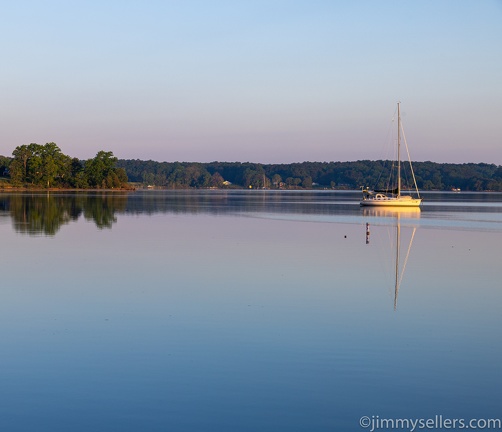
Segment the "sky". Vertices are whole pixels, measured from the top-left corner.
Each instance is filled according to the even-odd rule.
[[[502,164],[502,0],[88,0],[0,0],[0,155],[10,156],[17,145],[55,142],[65,154],[83,159],[93,158],[99,150],[111,151],[120,159],[203,162],[226,161],[273,163],[382,159],[397,101],[401,102],[403,124],[412,160],[456,163],[479,162]]]

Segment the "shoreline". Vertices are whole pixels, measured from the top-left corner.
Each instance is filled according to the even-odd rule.
[[[48,188],[28,187],[24,187],[10,186],[6,187],[4,186],[0,186],[0,193],[19,192],[133,192],[137,190],[136,188],[112,188],[108,189],[86,188]]]

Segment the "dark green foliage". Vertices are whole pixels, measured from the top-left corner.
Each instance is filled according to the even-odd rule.
[[[228,187],[229,183],[235,187],[254,188],[270,187],[275,188],[304,188],[309,189],[313,187],[347,189],[356,189],[363,186],[385,189],[392,180],[393,162],[380,160],[376,161],[365,160],[352,162],[308,162],[288,164],[266,164],[231,162],[192,163],[143,161],[139,160],[118,160],[117,166],[125,169],[131,181],[170,188]],[[413,166],[418,185],[421,190],[447,190],[458,188],[468,191],[480,191],[485,190],[502,191],[502,167],[492,164],[442,164],[431,162],[414,162]],[[403,188],[409,187],[413,184],[411,172],[406,168],[407,164],[403,164]]]
[[[93,188],[113,188],[120,187],[120,182],[115,171],[115,165],[117,161],[117,158],[113,156],[112,152],[99,151],[95,157],[85,162],[84,167],[84,172],[89,186]]]
[[[121,188],[127,185],[127,175],[123,168],[116,168],[117,159],[112,152],[99,151],[96,157],[83,162],[76,158],[72,158],[62,153],[58,146],[54,142],[43,145],[32,143],[28,145],[18,146],[13,152],[13,158],[9,160],[3,157],[0,161],[4,166],[0,166],[2,173],[8,173],[13,184],[18,186],[25,185],[38,187],[51,188],[71,187],[76,188]]]
[[[9,167],[11,162],[11,158],[3,156],[0,156],[0,178],[7,177],[9,176]]]

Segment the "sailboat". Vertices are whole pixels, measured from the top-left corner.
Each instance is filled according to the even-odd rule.
[[[370,190],[367,188],[362,188],[363,198],[360,202],[361,207],[362,206],[395,207],[419,207],[422,202],[418,189],[411,162],[408,151],[408,158],[416,192],[416,197],[402,194],[401,185],[401,135],[402,133],[401,126],[400,103],[398,102],[397,106],[398,116],[397,139],[397,184],[394,189],[378,190]]]

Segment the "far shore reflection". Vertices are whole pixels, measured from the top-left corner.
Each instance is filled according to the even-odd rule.
[[[93,221],[99,229],[112,228],[119,214],[192,213],[190,214],[207,213],[217,215],[230,213],[234,214],[254,212],[322,214],[345,213],[359,209],[355,200],[347,203],[348,207],[335,207],[326,205],[331,200],[344,200],[346,194],[338,194],[335,199],[333,193],[326,199],[326,193],[291,193],[251,191],[209,191],[159,191],[119,192],[101,192],[75,193],[61,192],[4,194],[0,196],[0,215],[8,215],[12,218],[14,229],[20,233],[32,234],[55,235],[63,225],[75,222],[83,215],[86,220]]]

